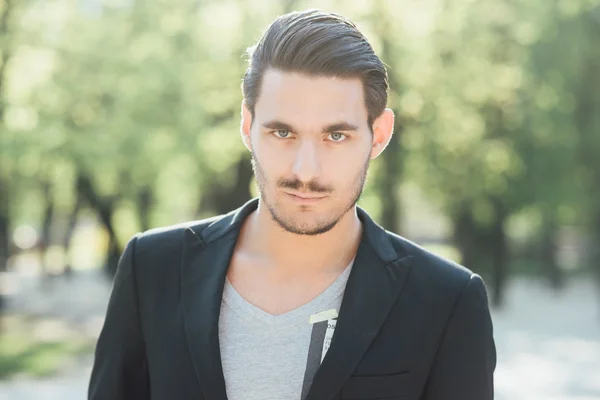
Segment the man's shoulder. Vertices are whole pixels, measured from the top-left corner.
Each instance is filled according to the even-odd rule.
[[[422,280],[424,284],[435,285],[452,286],[458,288],[462,288],[472,278],[477,275],[470,269],[458,263],[434,253],[420,245],[392,232],[386,231],[387,234],[392,244],[399,254],[407,254],[411,259],[411,276],[417,280]]]
[[[407,254],[406,257],[410,257],[410,267],[408,279],[406,283],[413,289],[409,292],[415,296],[419,297],[433,308],[440,310],[444,309],[451,310],[448,306],[457,304],[458,299],[466,297],[468,302],[480,302],[483,297],[487,297],[487,285],[479,274],[464,266],[434,253],[407,239],[392,233],[386,232],[392,243],[399,254]]]
[[[141,233],[140,236],[148,240],[156,240],[165,239],[174,236],[179,236],[184,231],[188,229],[193,230],[196,234],[200,234],[210,225],[224,217],[224,215],[218,215],[197,220],[192,220],[170,225],[150,229]]]
[[[153,253],[160,252],[162,253],[169,250],[178,250],[183,242],[183,236],[186,231],[190,231],[200,239],[206,229],[227,216],[227,214],[223,214],[197,220],[192,220],[170,225],[154,228],[138,233],[135,237],[137,240],[136,248],[145,253],[149,252]]]

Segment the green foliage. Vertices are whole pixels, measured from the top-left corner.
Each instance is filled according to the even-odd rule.
[[[92,341],[82,342],[81,340],[39,341],[25,334],[5,333],[0,338],[0,379],[5,379],[15,375],[34,377],[47,377],[55,374],[77,355],[89,354],[93,350],[94,342]]]
[[[214,186],[216,175],[221,182],[235,181],[235,165],[246,150],[239,139],[240,81],[245,69],[244,50],[255,42],[274,16],[292,9],[318,7],[341,13],[356,21],[389,67],[391,86],[390,103],[403,127],[401,139],[403,177],[418,184],[453,221],[467,208],[476,225],[486,228],[504,210],[508,218],[536,215],[542,220],[550,216],[562,224],[586,224],[594,208],[600,189],[588,190],[600,176],[600,101],[598,96],[600,0],[506,0],[495,2],[472,0],[346,2],[342,1],[159,1],[57,0],[21,2],[11,18],[10,37],[3,39],[2,46],[12,51],[1,99],[6,111],[0,129],[0,163],[11,176],[12,219],[19,222],[42,217],[40,183],[50,182],[59,212],[67,213],[76,201],[76,181],[82,175],[88,177],[100,199],[115,206],[114,217],[142,223],[136,212],[142,191],[151,192],[150,225],[161,225],[211,212],[200,208],[203,195]],[[376,192],[368,187],[364,203],[381,212]],[[124,239],[136,228],[118,233]],[[377,160],[372,171],[382,170]]]

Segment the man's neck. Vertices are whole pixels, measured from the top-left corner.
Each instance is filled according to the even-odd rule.
[[[355,206],[347,212],[330,231],[317,235],[301,235],[288,232],[278,225],[272,218],[269,211],[263,204],[259,202],[259,207],[247,217],[243,224],[238,244],[249,254],[266,260],[277,269],[281,268],[281,273],[302,274],[336,273],[346,266],[355,256],[362,234],[362,224],[357,215]]]

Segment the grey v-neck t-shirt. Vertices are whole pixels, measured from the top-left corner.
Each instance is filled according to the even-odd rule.
[[[219,318],[219,343],[228,400],[299,400],[304,399],[312,383],[313,378],[328,348],[337,321],[335,317],[339,311],[346,285],[353,263],[353,261],[330,286],[310,302],[289,312],[274,316],[249,303],[236,291],[227,279],[225,283]]]

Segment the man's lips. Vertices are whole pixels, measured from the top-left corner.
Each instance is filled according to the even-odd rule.
[[[312,194],[297,192],[285,192],[293,196],[298,197],[304,199],[318,199],[326,197],[325,195],[320,195]]]
[[[312,204],[320,201],[326,198],[328,196],[324,195],[318,195],[305,193],[293,192],[284,192],[288,195],[289,195],[292,200],[299,203],[308,204]]]

